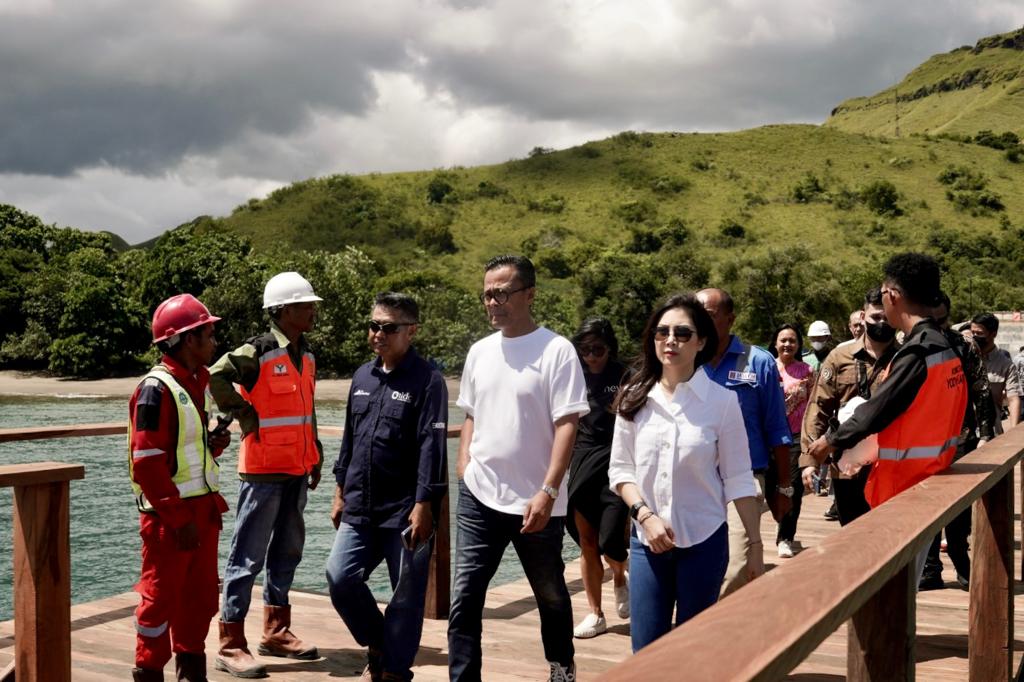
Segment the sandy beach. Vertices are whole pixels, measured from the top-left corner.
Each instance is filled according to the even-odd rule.
[[[127,400],[138,384],[141,377],[127,377],[92,380],[81,380],[58,378],[10,370],[0,371],[0,395],[11,396],[101,397],[121,397]],[[348,378],[317,381],[317,398],[328,400],[343,400],[347,397],[351,382]],[[459,380],[457,377],[448,377],[446,381],[448,388],[450,402],[458,399]]]

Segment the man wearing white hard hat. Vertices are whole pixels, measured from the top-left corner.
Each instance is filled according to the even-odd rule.
[[[808,329],[808,339],[811,349],[804,354],[802,360],[811,366],[816,373],[819,369],[822,362],[828,355],[832,348],[832,339],[829,327],[824,321],[818,320],[811,323]]]
[[[270,316],[270,330],[222,356],[211,369],[210,389],[220,408],[236,417],[243,432],[238,461],[240,482],[236,521],[223,582],[220,629],[220,646],[215,667],[238,677],[263,677],[267,669],[252,657],[243,629],[255,578],[266,565],[263,589],[264,628],[258,651],[262,655],[310,660],[319,657],[316,647],[302,641],[290,631],[291,615],[288,596],[294,574],[302,555],[305,533],[303,514],[308,491],[317,488],[323,459],[314,410],[315,362],[304,335],[313,329],[318,298],[309,282],[296,272],[283,272],[272,277],[265,286],[263,306]]]

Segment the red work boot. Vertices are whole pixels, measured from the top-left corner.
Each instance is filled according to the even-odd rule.
[[[305,660],[312,660],[319,658],[317,648],[304,643],[290,631],[290,606],[280,606],[264,605],[264,633],[257,652],[262,655],[284,657]]]
[[[220,646],[215,663],[215,668],[237,677],[249,679],[254,678],[261,678],[267,675],[266,668],[255,660],[248,649],[244,631],[244,621],[231,623],[219,621]]]

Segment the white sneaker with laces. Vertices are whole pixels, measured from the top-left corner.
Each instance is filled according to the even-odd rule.
[[[624,582],[622,586],[614,586],[613,588],[617,614],[621,618],[626,619],[630,617],[630,607],[628,582]]]
[[[795,553],[791,542],[786,540],[780,540],[777,546],[778,558],[790,558],[794,557]]]
[[[567,667],[563,666],[556,662],[549,662],[550,669],[549,682],[575,682],[576,678],[576,671],[574,662]]]
[[[574,629],[574,637],[581,639],[586,639],[595,637],[607,631],[607,626],[605,617],[590,612]]]

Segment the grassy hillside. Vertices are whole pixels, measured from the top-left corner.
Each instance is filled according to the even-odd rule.
[[[847,100],[834,109],[826,124],[846,131],[893,136],[896,132],[896,118],[898,114],[900,134],[927,133],[973,134],[980,130],[1011,131],[1024,136],[1024,28],[1016,31],[981,39],[974,47],[964,46],[950,52],[934,56],[911,72],[902,82],[874,95]]]

